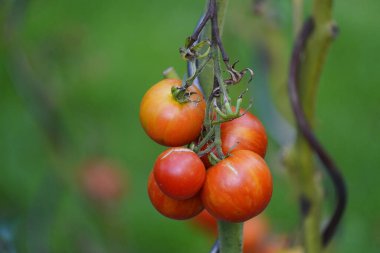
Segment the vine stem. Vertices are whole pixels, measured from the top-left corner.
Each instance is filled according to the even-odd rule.
[[[228,95],[221,72],[221,69],[219,59],[219,50],[221,50],[223,60],[227,65],[228,61],[228,57],[222,45],[221,38],[228,0],[210,0],[209,4],[214,4],[215,12],[213,17],[211,17],[211,27],[212,40],[211,51],[213,63],[213,67],[212,70],[207,72],[206,80],[213,80],[213,87],[211,92],[215,90],[216,87],[219,87],[220,95],[220,99],[216,102],[220,105],[228,101]],[[232,223],[219,220],[218,223],[218,232],[219,238],[211,252],[230,253],[240,253],[242,250],[242,233],[243,223]],[[220,124],[216,124],[215,127],[215,137],[214,141],[219,158],[225,158],[221,147]],[[218,114],[216,120],[218,121],[220,117]]]
[[[293,12],[293,31],[294,37],[296,37],[301,29],[302,28],[303,12],[303,4],[304,6],[303,0],[292,0]]]
[[[243,223],[232,223],[218,220],[218,227],[219,243],[220,253],[235,253],[242,252],[242,237]]]
[[[329,47],[337,31],[335,24],[332,20],[332,0],[314,0],[312,17],[306,22],[296,41],[293,52],[290,69],[289,82],[289,93],[293,110],[299,130],[293,149],[288,158],[291,160],[289,166],[297,186],[301,205],[301,210],[303,217],[303,242],[306,252],[317,253],[330,241],[342,216],[346,201],[346,192],[343,179],[335,165],[320,144],[311,130],[315,119],[315,106],[317,90],[322,69]],[[329,223],[321,235],[320,232],[322,196],[322,188],[320,180],[320,174],[316,169],[313,154],[314,150],[326,167],[328,174],[333,181],[335,189],[337,193],[337,207]]]

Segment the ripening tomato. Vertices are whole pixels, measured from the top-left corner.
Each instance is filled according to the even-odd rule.
[[[152,204],[158,212],[167,217],[178,220],[182,220],[191,218],[195,216],[200,213],[203,209],[203,205],[199,194],[189,199],[183,200],[176,200],[164,194],[160,189],[154,178],[153,172],[149,175],[148,186],[148,194]]]
[[[246,112],[244,115],[231,121],[226,122],[221,124],[221,133],[222,149],[224,153],[230,152],[233,150],[250,150],[258,154],[263,157],[265,156],[267,145],[267,137],[264,126],[262,124],[259,119],[249,112]],[[244,111],[242,108],[239,113],[243,113]]]
[[[200,190],[204,182],[206,174],[206,170],[202,162],[195,152],[187,148],[176,147],[168,149],[161,154],[160,154],[155,163],[153,170],[155,179],[158,185],[163,192],[170,197],[176,199],[181,200],[190,198],[196,195]]]
[[[216,218],[231,222],[243,222],[257,215],[263,211],[270,201],[272,193],[272,179],[270,171],[262,157],[252,151],[244,150],[238,150],[232,152],[230,156],[208,169],[205,182],[201,193],[204,206]]]
[[[197,138],[201,131],[205,114],[205,102],[200,91],[193,85],[188,88],[188,93],[193,93],[190,97],[191,101],[182,103],[178,102],[172,94],[172,87],[180,87],[182,82],[181,80],[175,79],[164,79],[149,89],[143,97],[140,107],[140,120],[143,128],[150,138],[162,145],[175,147],[184,145],[189,143]]]

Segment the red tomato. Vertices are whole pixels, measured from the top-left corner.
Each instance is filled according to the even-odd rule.
[[[81,184],[85,193],[92,199],[99,201],[110,201],[119,199],[122,195],[125,189],[125,185],[124,178],[121,172],[114,166],[107,162],[99,160],[94,160],[85,165],[81,175]]]
[[[160,189],[154,178],[153,172],[149,175],[148,186],[148,194],[152,204],[158,212],[165,216],[173,219],[182,220],[191,218],[195,216],[200,213],[203,209],[202,201],[199,194],[189,199],[183,200],[176,200],[164,194]]]
[[[263,211],[270,201],[272,193],[272,179],[270,171],[262,157],[252,151],[244,150],[233,151],[230,156],[208,169],[205,182],[202,191],[202,200],[205,207],[212,215],[219,219],[232,222],[243,222],[257,215]]]
[[[155,163],[153,171],[155,179],[158,185],[163,192],[170,197],[176,199],[181,200],[190,198],[196,195],[200,190],[204,182],[206,174],[205,168],[202,162],[195,152],[187,148],[176,147],[178,148],[171,148],[160,154]]]
[[[233,150],[249,150],[254,152],[264,157],[266,153],[267,143],[267,137],[264,126],[262,124],[259,119],[252,114],[248,112],[244,115],[236,119],[221,124],[221,133],[222,149],[224,153],[230,152]],[[242,108],[239,113],[243,113],[244,111]]]
[[[188,92],[194,92],[190,99],[195,101],[199,99],[199,102],[194,102],[180,103],[174,98],[171,91],[172,87],[180,87],[182,82],[181,80],[173,79],[164,79],[149,89],[143,97],[140,108],[140,119],[142,126],[149,137],[161,145],[170,146],[181,146],[189,143],[197,138],[201,131],[205,114],[205,102],[199,90],[193,85],[188,88]]]

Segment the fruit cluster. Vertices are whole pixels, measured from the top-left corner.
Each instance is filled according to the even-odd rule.
[[[153,205],[160,213],[169,218],[182,220],[192,218],[201,212],[204,208],[217,219],[233,222],[243,222],[261,213],[269,203],[272,193],[272,179],[270,171],[263,158],[266,152],[267,139],[264,127],[258,119],[250,113],[241,111],[237,108],[239,117],[220,123],[220,136],[221,142],[218,146],[209,141],[201,141],[201,137],[204,137],[204,122],[206,110],[206,104],[201,92],[193,85],[189,86],[185,91],[180,90],[182,80],[172,79],[164,79],[149,89],[144,96],[140,108],[140,121],[145,131],[151,139],[162,145],[171,147],[158,156],[148,180],[148,194]],[[218,147],[226,155],[223,159],[215,160]],[[201,142],[205,145],[195,146]],[[178,91],[183,93],[178,95]]]

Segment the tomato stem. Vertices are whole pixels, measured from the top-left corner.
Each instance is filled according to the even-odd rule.
[[[218,231],[220,243],[220,253],[237,253],[242,251],[242,239],[243,227],[243,223],[232,223],[219,220],[218,223]]]
[[[212,138],[214,133],[215,127],[212,127],[207,133],[205,137],[202,138],[202,139],[199,143],[194,149],[194,152],[199,152],[203,146],[207,144]]]
[[[192,84],[197,77],[201,74],[204,69],[204,68],[208,63],[211,59],[211,58],[209,55],[206,60],[197,68],[196,67],[195,60],[190,62],[190,64],[191,68],[195,70],[193,75],[190,77],[184,82],[182,87],[185,89],[192,85]]]
[[[163,71],[163,74],[164,78],[169,79],[180,79],[179,75],[178,74],[176,71],[173,67],[171,67],[167,68],[167,69]]]

